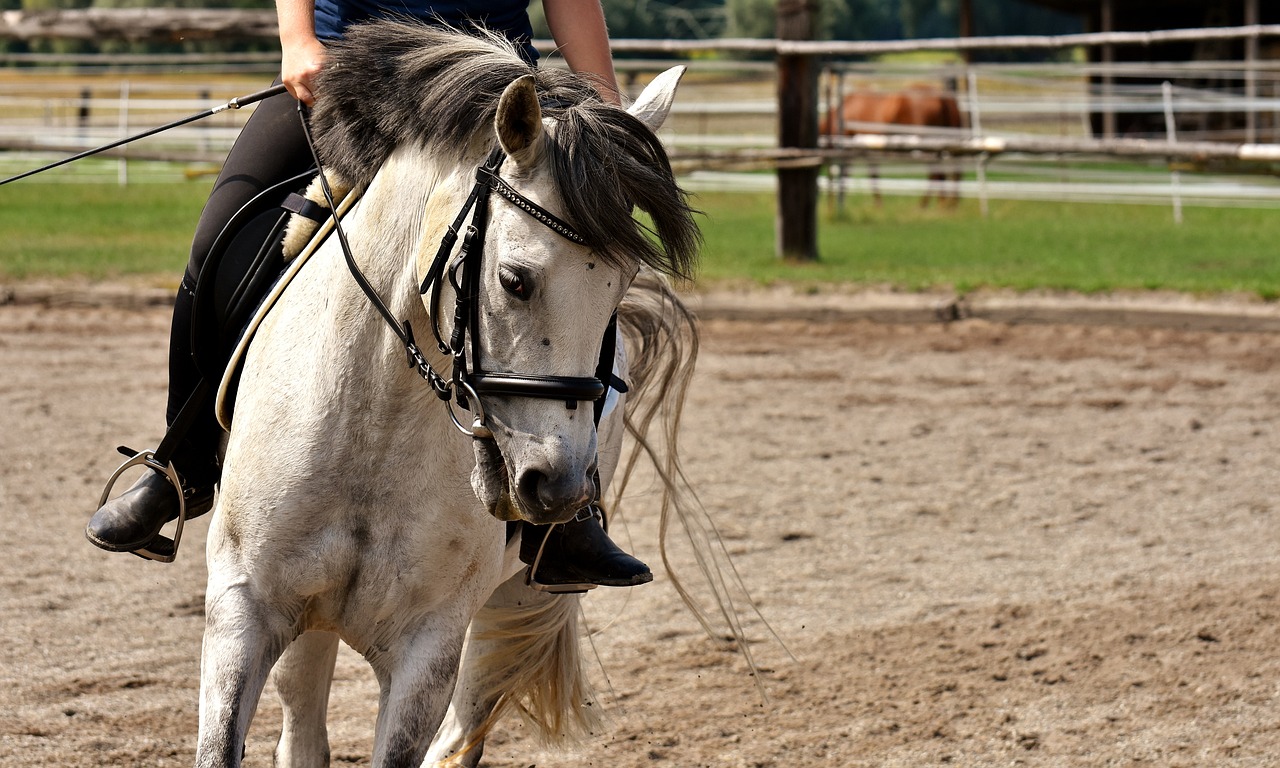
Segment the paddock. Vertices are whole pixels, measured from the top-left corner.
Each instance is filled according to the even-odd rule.
[[[883,323],[799,314],[814,298],[752,296],[733,297],[756,309],[733,319],[708,311],[700,370],[684,426],[687,469],[760,610],[795,657],[790,659],[757,620],[747,624],[766,702],[741,657],[703,634],[665,577],[631,592],[593,593],[587,611],[600,663],[595,672],[611,727],[573,753],[544,752],[517,722],[506,721],[487,751],[488,765],[671,766],[1054,765],[1254,766],[1269,763],[1280,748],[1275,716],[1280,683],[1280,526],[1276,526],[1280,441],[1280,333],[998,322]],[[166,566],[94,550],[80,533],[121,443],[138,447],[154,441],[163,409],[168,307],[0,305],[0,523],[4,531],[0,600],[0,765],[189,765],[194,755],[206,520],[191,522],[178,563]],[[361,659],[343,649],[329,715],[334,765],[367,765],[376,713],[376,686]],[[626,533],[639,555],[657,563],[653,502],[640,483],[628,503]],[[247,745],[248,765],[269,766],[280,713],[268,690]]]

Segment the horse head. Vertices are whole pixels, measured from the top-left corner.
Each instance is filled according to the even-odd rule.
[[[427,184],[416,252],[417,276],[441,350],[452,357],[454,401],[473,411],[476,460],[472,486],[485,506],[499,518],[545,523],[566,520],[595,499],[596,428],[593,404],[610,382],[611,361],[599,360],[610,319],[640,267],[687,277],[701,241],[689,207],[655,131],[667,117],[682,67],[655,78],[628,111],[603,102],[587,79],[561,69],[529,67],[504,40],[455,34],[423,25],[384,22],[356,27],[331,48],[324,99],[317,101],[318,147],[328,166],[357,185],[382,175],[387,166],[421,168],[388,184],[403,199],[419,199],[414,189]],[[632,215],[636,208],[648,215],[644,224]]]
[[[518,191],[516,199],[495,200],[487,223],[486,252],[479,280],[472,370],[511,372],[552,383],[551,392],[538,395],[497,387],[490,394],[480,390],[486,429],[475,439],[476,465],[471,481],[479,499],[499,518],[560,523],[597,499],[597,433],[593,401],[579,395],[556,396],[555,381],[603,379],[609,385],[613,366],[610,320],[640,267],[640,258],[627,253],[606,254],[571,228],[569,234],[530,212],[519,197],[559,220],[568,207],[552,160],[565,150],[560,121],[545,117],[533,76],[524,76],[511,83],[501,95],[493,127],[504,158],[497,169],[503,183]],[[681,72],[677,70],[655,82],[631,110],[648,131],[655,131],[666,118]]]

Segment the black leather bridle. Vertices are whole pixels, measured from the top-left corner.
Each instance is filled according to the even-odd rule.
[[[626,386],[612,374],[616,339],[616,311],[610,321],[602,341],[600,359],[594,376],[584,377],[487,371],[480,367],[479,291],[491,196],[495,192],[568,241],[584,246],[587,242],[571,226],[511,187],[497,173],[507,155],[497,146],[476,170],[476,179],[468,197],[443,237],[436,255],[418,290],[424,296],[430,291],[430,310],[433,334],[440,352],[452,358],[452,370],[448,379],[436,372],[416,343],[410,323],[396,320],[357,265],[342,229],[337,210],[310,134],[304,107],[300,104],[300,117],[319,172],[319,177],[346,263],[353,278],[405,347],[408,362],[446,403],[453,402],[474,415],[470,428],[462,424],[449,404],[450,417],[457,428],[471,437],[491,437],[480,398],[485,395],[563,400],[571,410],[581,401],[594,401],[597,423],[609,387],[625,393]],[[446,341],[439,322],[441,291],[446,274],[456,296],[453,330]],[[465,224],[465,232],[457,257],[449,259]]]

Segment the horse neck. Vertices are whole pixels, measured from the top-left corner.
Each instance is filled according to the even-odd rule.
[[[448,358],[436,352],[431,342],[430,321],[418,290],[420,253],[436,251],[424,223],[426,211],[435,204],[441,190],[450,185],[452,171],[399,152],[391,156],[363,194],[356,208],[346,221],[346,236],[359,269],[397,323],[409,323],[423,352],[439,371],[448,364]],[[366,380],[372,403],[388,404],[398,401],[428,399],[430,389],[406,366],[404,350],[394,338],[388,324],[352,278],[339,251],[328,263],[327,275],[316,300],[337,309],[316,312],[333,320],[325,335],[349,355],[350,375]],[[337,250],[338,244],[333,237],[328,247]],[[442,409],[430,407],[430,414],[444,413]]]
[[[459,165],[455,162],[434,162],[422,157],[420,151],[399,150],[390,156],[362,196],[358,210],[359,238],[368,257],[359,260],[361,269],[378,290],[381,298],[395,317],[410,321],[425,333],[429,319],[418,291],[421,276],[436,252],[443,228],[428,225],[428,221],[452,218],[465,200],[466,191],[456,192],[471,176],[478,159],[471,165]]]

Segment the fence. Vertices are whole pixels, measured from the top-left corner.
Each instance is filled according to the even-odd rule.
[[[890,152],[947,157],[949,166],[962,165],[969,180],[959,186],[961,196],[978,198],[985,214],[989,198],[1170,204],[1178,221],[1183,204],[1276,206],[1276,184],[1259,173],[1280,159],[1280,68],[1274,63],[1196,62],[1109,66],[1073,63],[942,68],[932,73],[934,84],[949,81],[960,85],[956,98],[966,119],[965,127],[941,128],[864,124],[845,126],[864,135],[830,138],[823,143],[840,162],[850,159],[837,150],[856,150],[863,160]],[[871,87],[893,91],[919,81],[918,72],[887,73],[860,67],[840,67],[829,77],[831,100],[838,102],[842,92]],[[1105,115],[1126,115],[1130,135],[1118,138],[1093,138]],[[921,186],[896,180],[882,189],[887,193],[922,194]],[[995,164],[1003,180],[988,181]],[[1244,141],[1249,133],[1266,143]],[[1112,83],[1103,87],[1101,74]]]
[[[870,133],[809,150],[779,150],[777,104],[772,63],[696,59],[664,137],[693,186],[745,187],[759,185],[759,179],[717,172],[726,168],[755,169],[783,166],[882,163],[886,194],[919,194],[925,185],[921,166],[943,154],[966,172],[959,191],[966,197],[1152,202],[1218,205],[1276,206],[1275,184],[1268,175],[1235,171],[1269,171],[1280,126],[1280,61],[1171,62],[1142,64],[902,65],[832,63],[825,76],[849,89],[864,87],[891,90],[913,82],[957,82],[967,127],[947,131],[877,125],[857,126]],[[37,66],[7,71],[0,94],[0,147],[12,150],[0,158],[0,172],[24,170],[35,159],[81,150],[203,109],[259,87],[275,68],[274,56],[251,54],[235,56],[72,58],[76,74]],[[801,51],[812,55],[865,54],[913,49],[938,50],[1001,45],[1051,47],[1102,42],[1190,39],[1197,34],[1236,37],[1280,34],[1280,26],[1036,38],[836,43],[615,41],[623,81],[636,81],[668,63],[636,58],[641,53],[657,51]],[[137,160],[183,160],[194,173],[217,166],[247,115],[231,112],[131,146],[122,153],[134,162],[69,170],[58,178],[116,177],[137,180],[180,178],[181,172]],[[1172,133],[1097,141],[1090,125],[1107,111],[1172,117]],[[1239,131],[1222,127],[1227,117],[1253,113],[1262,144],[1237,141]],[[856,175],[847,178],[848,191],[867,190],[867,178]],[[839,89],[823,87],[823,110]],[[1160,81],[1191,84],[1161,87]]]

